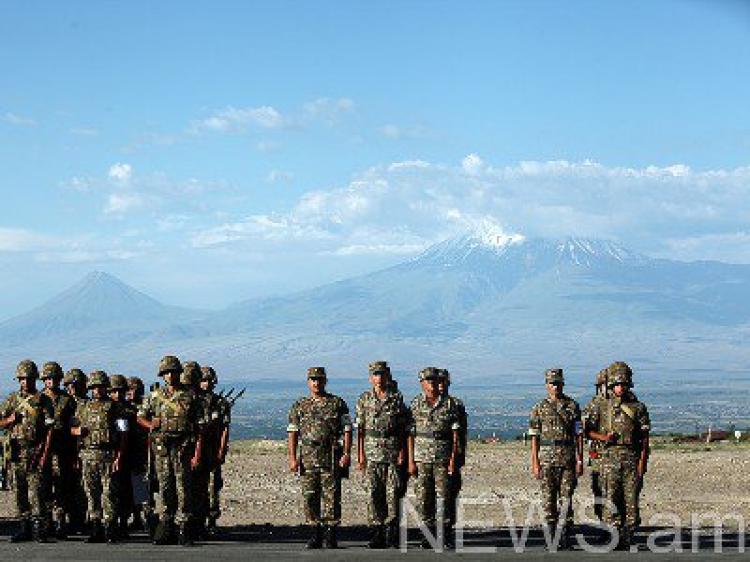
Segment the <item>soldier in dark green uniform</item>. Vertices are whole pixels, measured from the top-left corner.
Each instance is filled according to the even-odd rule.
[[[315,549],[322,547],[337,548],[337,529],[341,516],[341,479],[350,466],[350,457],[352,429],[348,406],[340,397],[330,394],[325,390],[327,379],[324,367],[310,367],[307,373],[307,383],[311,394],[296,401],[290,409],[288,428],[288,459],[290,471],[300,475],[300,479],[307,522],[313,527],[312,536],[306,548]]]
[[[173,356],[165,356],[159,363],[159,375],[164,377],[165,386],[154,390],[143,404],[138,415],[138,423],[152,432],[161,500],[159,526],[154,535],[154,544],[166,544],[171,543],[175,524],[179,527],[178,542],[184,546],[190,546],[194,543],[191,531],[191,521],[193,505],[193,493],[192,478],[193,472],[200,464],[203,438],[199,426],[202,415],[200,405],[192,390],[179,383],[182,366],[178,358]]]
[[[119,473],[123,469],[127,440],[128,425],[126,412],[120,404],[112,401],[108,395],[109,378],[105,371],[93,371],[88,378],[88,387],[91,392],[91,399],[80,403],[77,408],[71,433],[82,439],[81,457],[83,462],[83,477],[88,503],[88,516],[91,528],[87,543],[116,542],[118,538],[116,527]]]
[[[20,387],[19,391],[11,393],[0,406],[0,428],[9,430],[15,487],[16,504],[21,524],[21,530],[10,538],[12,542],[28,541],[34,538],[40,542],[47,542],[47,522],[45,518],[46,500],[44,493],[47,488],[48,469],[52,437],[51,427],[54,423],[54,412],[52,404],[47,396],[36,389],[36,381],[39,375],[37,365],[32,360],[23,360],[17,365],[16,374]]]
[[[368,507],[369,517],[372,533],[368,546],[372,548],[397,547],[399,540],[399,502],[400,478],[399,467],[405,463],[404,446],[408,413],[403,401],[403,396],[389,384],[390,369],[385,361],[377,361],[369,365],[369,381],[373,388],[360,395],[356,408],[356,424],[358,432],[358,469],[366,476],[369,498]]]
[[[449,476],[455,472],[458,453],[460,426],[459,413],[454,402],[441,395],[439,391],[440,375],[435,367],[428,367],[420,371],[419,376],[422,392],[411,401],[408,440],[409,472],[415,479],[415,490],[418,512],[429,533],[434,535],[438,524],[442,524],[443,548],[452,548],[452,540],[450,536],[450,523],[448,515],[449,487]],[[424,548],[432,547],[426,535],[420,545]],[[437,513],[438,500],[442,501],[442,512]]]
[[[572,500],[578,477],[583,473],[583,440],[580,408],[574,400],[563,393],[564,380],[562,369],[548,369],[545,374],[547,397],[536,404],[531,411],[529,425],[529,434],[531,438],[531,469],[534,477],[540,480],[546,521],[550,534],[554,539],[560,520],[560,507],[565,508],[560,548],[569,549],[573,522],[573,511]],[[553,550],[557,547],[550,545]]]
[[[73,436],[74,457],[68,481],[70,505],[68,509],[69,533],[78,533],[83,532],[85,525],[87,500],[83,483],[82,461],[80,457],[81,439]],[[87,378],[83,371],[77,368],[72,368],[66,372],[63,381],[64,388],[75,403],[75,409],[83,402],[87,401]]]
[[[137,412],[126,399],[127,385],[127,378],[120,374],[113,374],[109,380],[110,384],[108,391],[111,400],[121,408],[123,418],[127,420],[128,429],[126,438],[128,445],[121,463],[121,470],[114,475],[116,482],[113,489],[117,490],[116,513],[114,527],[118,539],[128,538],[128,520],[133,509],[131,471],[131,462],[132,450],[130,437],[134,426],[137,425],[135,421]],[[118,447],[118,442],[114,445]]]
[[[43,367],[41,377],[45,386],[43,391],[52,404],[54,412],[54,424],[50,427],[53,433],[51,450],[50,477],[47,481],[51,488],[45,492],[48,502],[47,515],[50,527],[53,523],[56,538],[64,540],[67,536],[66,514],[70,513],[74,499],[72,495],[75,490],[70,484],[72,480],[74,469],[77,459],[77,449],[76,442],[70,432],[71,424],[76,408],[76,401],[66,392],[60,389],[60,385],[64,375],[61,366],[55,362],[46,362]]]
[[[610,397],[593,409],[587,419],[587,433],[590,438],[600,441],[603,447],[602,470],[605,496],[607,500],[604,511],[604,519],[618,534],[617,550],[629,550],[638,526],[638,497],[643,477],[648,467],[650,421],[647,407],[632,394],[632,370],[625,362],[615,362],[608,368]]]
[[[149,436],[148,431],[136,422],[130,428],[128,444],[128,464],[130,475],[132,494],[132,521],[131,528],[135,531],[142,531],[147,526],[153,533],[153,505],[150,501],[148,476],[149,464]],[[132,376],[127,379],[126,401],[131,414],[135,421],[139,408],[143,405],[145,385],[139,377]]]
[[[600,441],[589,439],[589,462],[591,477],[591,487],[594,500],[594,513],[601,522],[603,515],[604,496],[602,486],[601,472],[602,456],[602,445]],[[582,412],[582,423],[584,427],[588,427],[588,417],[593,409],[601,406],[608,396],[607,379],[607,369],[603,369],[596,375],[595,384],[595,395]]]

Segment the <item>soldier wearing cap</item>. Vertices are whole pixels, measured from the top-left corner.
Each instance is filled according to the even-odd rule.
[[[149,452],[148,431],[136,422],[131,425],[128,440],[128,465],[130,472],[130,487],[132,491],[132,520],[131,528],[136,531],[142,531],[147,524],[153,534],[153,505],[149,492],[148,478],[149,464]],[[141,377],[132,376],[127,378],[126,403],[132,417],[135,421],[139,408],[143,405],[145,387]]]
[[[48,523],[55,526],[54,530],[56,538],[63,539],[67,537],[66,514],[72,511],[74,488],[70,486],[74,468],[77,460],[77,444],[70,432],[72,419],[75,413],[76,401],[66,392],[60,389],[60,384],[64,376],[61,366],[56,362],[46,362],[43,367],[41,377],[45,387],[43,391],[53,405],[54,415],[54,424],[50,427],[53,434],[50,454],[50,477],[47,481],[51,488],[45,494],[49,502],[47,510]]]
[[[174,526],[178,526],[178,543],[190,547],[193,543],[191,524],[193,504],[193,488],[192,479],[193,471],[200,466],[203,436],[200,427],[202,416],[201,407],[192,390],[184,387],[179,380],[184,368],[176,356],[164,356],[159,364],[158,375],[164,377],[164,386],[154,390],[138,411],[138,423],[150,431],[153,442],[161,501],[158,526],[154,534],[153,542],[159,545],[173,542]]]
[[[47,488],[48,466],[52,436],[51,427],[54,423],[54,409],[48,397],[36,389],[36,381],[39,375],[37,365],[32,360],[23,360],[17,365],[16,374],[19,384],[19,390],[10,394],[0,405],[0,428],[6,429],[10,435],[11,452],[15,486],[15,497],[18,514],[21,521],[21,530],[11,537],[11,542],[29,541],[34,538],[40,542],[47,542],[47,523],[45,519],[45,500],[44,493]]]
[[[589,453],[589,464],[591,476],[591,484],[592,494],[594,498],[594,510],[595,514],[600,521],[603,519],[603,512],[604,498],[601,475],[602,453],[602,444],[599,440],[588,439]],[[584,429],[589,426],[588,420],[591,412],[596,408],[601,407],[608,397],[607,376],[608,370],[605,368],[598,372],[595,379],[595,393],[592,399],[584,408],[582,412],[582,422]]]
[[[231,419],[231,406],[228,400],[213,391],[218,381],[214,367],[204,366],[201,370],[199,397],[203,401],[204,431],[203,462],[195,474],[196,483],[196,517],[198,530],[212,537],[217,534],[216,524],[221,514],[220,505],[220,493],[223,487],[222,466],[225,461],[228,448],[229,430]]]
[[[71,502],[68,513],[69,521],[69,531],[73,533],[81,532],[85,526],[87,501],[83,483],[82,463],[80,456],[81,442],[80,438],[73,437],[74,456],[68,483]],[[74,411],[83,402],[87,401],[87,378],[84,372],[78,368],[72,368],[67,371],[63,379],[63,385],[68,395],[75,403]]]
[[[443,547],[448,548],[452,546],[450,538],[450,522],[448,518],[448,503],[450,496],[448,478],[456,469],[461,425],[458,411],[453,401],[449,400],[439,392],[440,375],[435,367],[428,367],[420,371],[419,376],[422,392],[411,401],[408,430],[408,459],[410,475],[415,478],[415,489],[418,512],[427,531],[421,544],[422,548],[430,548],[431,544],[429,535],[435,536],[437,525],[442,525]],[[441,501],[443,510],[438,513],[437,508]]]
[[[294,403],[289,412],[288,435],[288,460],[290,471],[299,475],[301,484],[307,523],[312,526],[312,535],[306,546],[310,549],[325,548],[337,548],[337,529],[341,516],[341,478],[346,475],[351,461],[350,457],[352,429],[348,406],[342,398],[329,393],[325,390],[327,379],[324,367],[310,367],[307,372],[307,384],[310,392],[309,396],[301,398]]]
[[[398,518],[399,514],[400,467],[405,461],[405,442],[408,413],[403,401],[403,396],[390,385],[390,369],[385,361],[377,361],[369,364],[369,380],[371,388],[360,395],[356,408],[356,416],[358,455],[358,468],[365,477],[369,496],[368,509],[371,532],[371,537],[368,546],[372,548],[397,547],[399,540]]]
[[[548,369],[545,374],[547,396],[535,405],[530,412],[529,433],[531,437],[531,469],[534,477],[541,481],[542,499],[546,522],[550,535],[554,540],[558,535],[558,527],[563,517],[560,548],[569,549],[573,522],[573,513],[572,500],[578,477],[583,473],[583,438],[581,428],[581,411],[576,401],[563,393],[564,382],[563,369]],[[558,545],[549,545],[553,551]],[[561,507],[566,513],[561,514]]]
[[[587,419],[587,433],[589,438],[601,441],[603,454],[601,467],[606,501],[604,508],[604,521],[617,531],[618,541],[617,550],[629,550],[638,526],[638,494],[648,465],[650,421],[647,407],[635,398],[632,390],[632,369],[625,362],[614,362],[608,369],[609,398],[593,408]]]
[[[448,400],[453,402],[458,413],[460,426],[459,435],[458,451],[456,459],[456,467],[453,473],[449,475],[448,479],[450,496],[447,500],[447,515],[450,526],[454,528],[456,523],[457,503],[462,486],[462,475],[461,470],[465,463],[468,428],[468,415],[463,401],[449,393],[451,382],[451,377],[450,372],[446,369],[438,369],[439,378],[438,389],[441,395],[445,396]]]
[[[124,469],[123,465],[128,427],[127,414],[120,404],[112,401],[108,395],[109,378],[104,371],[99,370],[91,373],[88,378],[88,387],[91,392],[91,399],[80,403],[76,410],[71,434],[82,439],[82,453],[84,485],[88,501],[88,516],[92,531],[86,541],[91,543],[116,542],[118,538],[116,527],[116,505],[119,494],[117,487],[119,480],[119,472]]]

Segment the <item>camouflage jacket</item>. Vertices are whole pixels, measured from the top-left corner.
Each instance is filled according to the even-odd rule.
[[[606,454],[609,450],[618,450],[622,449],[640,452],[644,437],[650,432],[650,418],[646,406],[631,393],[627,393],[621,398],[615,396],[595,402],[587,415],[587,429],[601,433],[616,433],[616,442],[612,444],[601,443]]]
[[[19,391],[10,394],[0,406],[0,417],[6,418],[15,412],[18,420],[6,430],[11,439],[26,447],[33,447],[41,443],[46,437],[48,428],[54,425],[54,407],[48,396],[38,391],[32,394]]]
[[[382,400],[378,398],[374,390],[365,391],[359,398],[356,407],[356,424],[359,432],[364,432],[364,441],[365,457],[368,462],[380,462],[395,463],[400,452],[404,447],[406,426],[408,415],[401,393],[392,389],[387,389]]]
[[[449,395],[448,398],[454,402],[458,413],[459,423],[460,427],[459,432],[459,436],[457,462],[458,467],[462,467],[465,463],[467,439],[468,437],[468,415],[463,401],[456,397]]]
[[[102,399],[93,399],[81,402],[76,410],[75,416],[72,421],[72,425],[83,429],[82,442],[82,456],[89,456],[98,452],[110,452],[120,447],[121,440],[129,428],[128,413],[121,403],[114,402],[107,397]]]
[[[202,406],[203,419],[201,424],[204,434],[203,451],[204,467],[208,469],[213,468],[217,463],[217,457],[219,450],[221,437],[223,430],[229,426],[231,422],[231,415],[229,401],[211,391],[199,393]]]
[[[203,410],[201,401],[192,390],[180,388],[171,390],[167,387],[161,387],[153,391],[149,395],[140,405],[137,416],[149,420],[159,419],[159,427],[152,432],[152,438],[157,443],[162,443],[168,440],[188,441],[194,442],[204,422]]]
[[[539,439],[540,451],[539,462],[560,466],[569,466],[575,463],[576,440],[581,430],[581,412],[577,402],[563,393],[556,401],[546,397],[532,408],[529,421],[529,435]]]
[[[587,432],[591,430],[598,431],[598,429],[591,426],[590,418],[592,414],[596,409],[600,409],[606,398],[600,394],[596,394],[584,408],[582,412],[582,424],[585,431]],[[591,439],[589,442],[589,452],[591,459],[596,459],[601,455],[602,443],[597,440]]]
[[[450,459],[453,447],[453,432],[461,430],[459,412],[455,401],[446,396],[440,396],[433,406],[429,405],[423,392],[412,400],[410,407],[409,432],[414,438],[414,460],[417,462],[447,465]]]
[[[298,432],[301,455],[301,460],[305,469],[316,468],[331,470],[333,466],[334,449],[345,432],[351,432],[351,421],[348,407],[345,401],[337,396],[327,393],[319,398],[311,396],[302,398],[296,401],[291,408],[289,414],[287,432]]]
[[[57,390],[52,396],[46,391],[43,393],[49,398],[53,408],[54,414],[54,422],[52,426],[54,433],[52,445],[52,449],[56,452],[73,452],[74,441],[70,432],[71,425],[77,407],[74,399],[66,392]]]

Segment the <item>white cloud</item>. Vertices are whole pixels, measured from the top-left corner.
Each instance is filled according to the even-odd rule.
[[[61,187],[70,190],[80,192],[87,192],[91,190],[95,184],[95,180],[91,178],[83,176],[75,176],[67,180],[60,183]]]
[[[466,156],[462,161],[462,167],[463,171],[469,175],[477,175],[481,172],[484,165],[482,159],[476,154],[473,153]]]
[[[3,114],[2,119],[5,122],[12,125],[26,127],[34,127],[38,124],[34,119],[16,114],[11,112],[7,112]]]
[[[294,177],[293,173],[287,171],[281,170],[271,170],[267,175],[266,179],[268,183],[274,184],[277,183],[283,183],[290,182]]]
[[[108,173],[108,177],[112,180],[124,184],[129,182],[132,176],[132,169],[131,165],[122,163],[116,163],[110,167]]]
[[[355,103],[351,99],[346,97],[335,99],[323,97],[304,104],[304,111],[310,119],[319,120],[331,126],[337,124],[344,115],[351,113],[355,110]]]
[[[25,252],[34,251],[52,246],[55,244],[54,238],[24,229],[0,227],[0,252]]]
[[[143,197],[136,193],[111,193],[108,197],[106,205],[104,209],[104,213],[110,215],[118,215],[123,214],[138,208],[144,205],[144,201]]]
[[[390,123],[379,128],[378,131],[381,135],[389,139],[395,140],[414,139],[422,139],[429,136],[429,130],[422,126],[400,126]]]
[[[266,129],[279,129],[290,125],[290,121],[272,106],[237,108],[230,106],[202,120],[192,123],[191,132],[211,131],[218,132],[240,132],[254,126]]]

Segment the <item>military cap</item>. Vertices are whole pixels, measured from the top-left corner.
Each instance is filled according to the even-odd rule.
[[[75,368],[71,368],[65,375],[63,379],[63,384],[66,385],[77,383],[78,384],[85,384],[87,378],[81,369]]]
[[[143,392],[145,387],[143,382],[141,378],[136,376],[132,376],[127,378],[127,385],[129,389],[134,389]]]
[[[213,367],[209,366],[202,366],[201,369],[201,381],[208,381],[212,384],[217,384],[218,378],[215,371]]]
[[[420,381],[425,380],[439,379],[440,377],[438,370],[434,367],[427,367],[420,370],[418,377]]]
[[[307,378],[311,379],[316,378],[327,378],[326,372],[324,367],[310,367],[307,371]]]
[[[553,368],[545,371],[545,383],[564,383],[563,369],[559,368]]]
[[[109,386],[109,379],[105,371],[99,370],[91,372],[88,378],[87,388],[89,389],[93,388],[97,386],[102,386],[106,387]]]
[[[178,358],[174,356],[168,355],[162,358],[159,364],[158,376],[160,376],[167,372],[181,373],[183,369],[181,364]]]
[[[110,377],[109,384],[110,390],[123,390],[127,389],[127,380],[125,376],[120,374],[115,374]]]
[[[180,378],[180,383],[184,385],[191,386],[198,383],[201,379],[202,375],[200,365],[195,361],[188,361],[183,364],[183,369]]]
[[[44,363],[40,379],[41,378],[44,379],[50,378],[57,379],[62,379],[64,375],[63,376],[63,371],[59,363],[52,361]]]
[[[16,374],[16,378],[20,379],[24,378],[37,379],[39,376],[37,365],[31,360],[27,359],[22,361],[17,365]]]
[[[440,379],[443,379],[446,383],[450,384],[451,380],[450,372],[446,369],[437,369],[438,373]]]
[[[387,375],[390,374],[390,369],[386,361],[376,361],[369,364],[368,369],[370,375],[379,374],[383,374]]]

